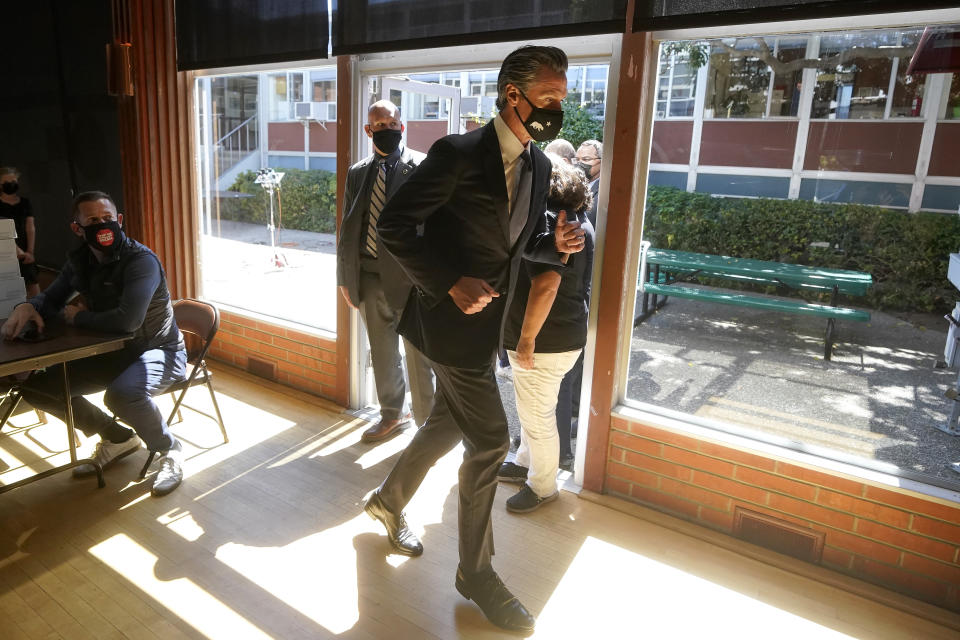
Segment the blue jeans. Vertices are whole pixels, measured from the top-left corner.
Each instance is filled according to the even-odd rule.
[[[149,349],[141,353],[125,350],[117,351],[67,363],[69,375],[75,426],[88,436],[96,434],[103,436],[115,427],[113,418],[82,396],[105,390],[104,402],[117,418],[132,427],[151,451],[166,451],[176,442],[152,396],[161,393],[174,383],[186,379],[186,352],[182,349]],[[55,366],[47,371],[33,374],[21,387],[22,396],[34,407],[51,414],[65,421],[66,410],[63,391],[63,378],[60,366]]]

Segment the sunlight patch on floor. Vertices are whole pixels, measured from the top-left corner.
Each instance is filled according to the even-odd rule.
[[[276,459],[269,464],[266,468],[274,468],[282,466],[308,456],[312,458],[324,455],[320,450],[331,443],[342,440],[349,434],[360,426],[365,421],[355,419],[346,421],[338,421],[323,431],[314,439],[287,454]]]
[[[370,449],[357,458],[356,462],[362,469],[366,469],[375,466],[385,460],[403,451],[412,439],[417,430],[408,428],[407,430],[392,438],[382,443],[373,445]]]
[[[266,639],[270,636],[188,578],[178,578],[171,580],[163,580],[156,577],[154,571],[158,558],[125,534],[118,534],[90,548],[90,552],[105,565],[127,580],[135,587],[143,591],[198,631],[208,637]]]
[[[808,640],[823,638],[839,639],[852,637],[685,572],[593,537],[587,537],[539,616],[534,638],[548,639],[563,638],[725,638],[735,639],[768,638]]]
[[[382,534],[382,528],[362,513],[345,523],[300,539],[285,546],[265,548],[228,542],[217,549],[216,558],[257,586],[335,634],[341,633],[353,627],[359,619],[357,574],[357,555],[353,540],[357,535],[374,531]]]

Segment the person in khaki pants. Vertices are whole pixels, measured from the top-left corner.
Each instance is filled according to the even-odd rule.
[[[589,188],[580,171],[551,153],[553,164],[547,214],[565,222],[568,216],[581,224],[585,240],[583,251],[569,256],[565,267],[525,261],[517,285],[517,293],[509,310],[504,335],[504,344],[511,362],[518,414],[521,422],[521,440],[514,462],[502,463],[498,476],[499,481],[521,483],[520,491],[506,500],[506,510],[516,513],[530,512],[558,497],[556,478],[561,450],[556,415],[558,392],[563,378],[576,364],[586,342],[589,287],[593,258],[594,230],[587,216],[591,201]]]

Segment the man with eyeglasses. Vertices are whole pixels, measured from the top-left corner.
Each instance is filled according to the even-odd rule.
[[[17,306],[0,331],[5,339],[14,339],[30,329],[42,333],[46,321],[59,317],[69,325],[103,332],[134,334],[122,349],[68,363],[75,425],[88,436],[100,436],[90,457],[104,469],[140,449],[141,444],[160,455],[160,468],[151,487],[154,496],[168,495],[182,483],[182,450],[151,396],[186,378],[186,353],[183,337],[175,321],[165,275],[157,256],[148,248],[122,233],[122,217],[110,195],[97,190],[79,194],[73,201],[71,229],[84,243],[72,252],[57,278],[42,293]],[[55,371],[35,372],[21,387],[22,397],[35,407],[65,420],[62,377]],[[116,417],[109,416],[83,396],[105,390],[103,402]],[[75,478],[95,474],[94,465],[86,464],[73,468]],[[70,301],[76,291],[83,301]]]
[[[592,225],[596,228],[596,222],[599,187],[599,182],[602,160],[602,143],[596,140],[586,140],[579,147],[576,153],[576,164],[584,173],[587,179],[592,197],[592,203],[587,215]]]

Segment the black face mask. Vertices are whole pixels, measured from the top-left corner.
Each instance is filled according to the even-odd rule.
[[[85,237],[86,243],[92,248],[96,249],[109,257],[113,256],[120,248],[123,244],[124,240],[124,235],[118,221],[106,221],[82,227]]]
[[[586,175],[587,179],[591,179],[592,165],[582,162],[578,162],[577,167]]]
[[[516,106],[514,109],[517,116],[532,139],[538,142],[542,142],[554,139],[561,129],[563,120],[563,112],[560,108],[556,110],[536,107],[527,97],[522,90],[517,89],[533,110],[526,120],[522,120]]]
[[[394,129],[383,129],[372,132],[372,136],[375,147],[382,153],[389,156],[398,148],[401,141],[402,131]]]
[[[19,186],[18,182],[6,182],[2,184],[2,190],[4,194],[11,195],[18,191]]]

